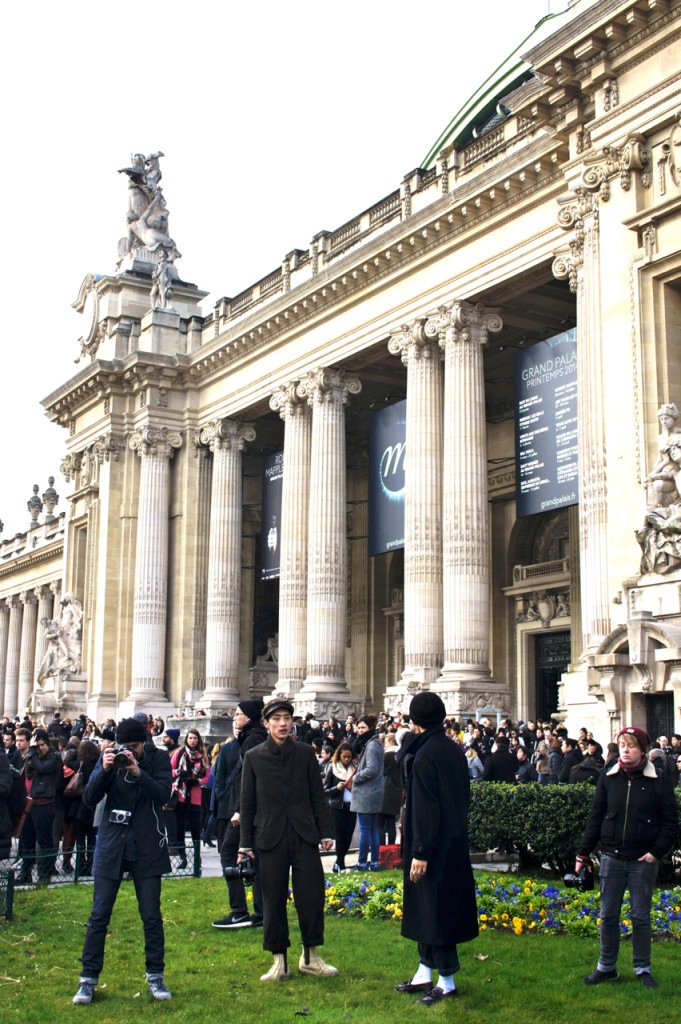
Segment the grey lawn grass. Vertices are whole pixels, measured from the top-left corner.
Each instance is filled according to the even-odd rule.
[[[676,943],[654,943],[652,964],[662,987],[651,993],[633,978],[630,943],[623,943],[619,982],[586,990],[581,977],[595,966],[598,948],[595,940],[551,935],[509,935],[489,932],[461,948],[460,997],[433,1008],[417,1006],[415,997],[395,994],[392,985],[409,977],[416,963],[416,945],[399,937],[399,924],[391,921],[327,918],[324,957],[340,969],[339,977],[325,980],[301,977],[297,971],[299,949],[295,915],[292,910],[291,981],[267,985],[258,981],[272,960],[261,948],[261,930],[218,931],[209,922],[228,911],[222,879],[182,879],[163,882],[163,908],[166,930],[166,981],[174,996],[170,1003],[154,1004],[148,996],[144,980],[142,932],[132,885],[123,884],[111,923],[105,966],[94,1002],[90,1007],[73,1007],[70,1000],[77,987],[82,940],[91,902],[91,888],[85,885],[16,893],[14,921],[0,925],[0,1021],[39,1024],[83,1018],[109,1024],[162,1018],[180,1024],[207,1024],[310,1021],[314,1024],[388,1022],[432,1018],[536,1024],[538,1019],[562,1020],[564,1014],[605,1021],[620,1018],[672,1020],[678,991],[680,949]]]

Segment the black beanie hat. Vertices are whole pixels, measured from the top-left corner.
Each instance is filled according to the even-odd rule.
[[[50,745],[50,737],[48,732],[44,729],[40,728],[36,728],[32,735],[32,739],[35,743],[40,740]]]
[[[248,699],[239,702],[237,706],[249,719],[249,720],[257,722],[261,720],[264,704],[263,699]]]
[[[416,725],[427,729],[438,725],[442,725],[446,716],[446,708],[441,698],[435,693],[428,691],[423,691],[418,693],[412,698],[409,709],[409,717]]]
[[[141,723],[134,718],[129,718],[121,720],[118,725],[116,731],[116,743],[144,742],[148,739],[148,735],[147,731]]]

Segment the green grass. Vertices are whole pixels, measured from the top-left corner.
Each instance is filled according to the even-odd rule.
[[[673,1003],[678,981],[678,944],[671,942],[654,943],[652,964],[662,987],[657,991],[644,990],[632,975],[630,942],[623,942],[619,982],[587,990],[581,976],[595,967],[598,943],[590,938],[557,935],[486,932],[478,940],[461,947],[460,998],[432,1009],[416,1006],[416,998],[393,993],[393,984],[409,977],[416,963],[416,945],[401,938],[397,921],[327,917],[324,957],[341,971],[336,979],[305,978],[296,972],[299,952],[297,925],[292,911],[291,981],[266,985],[258,981],[272,960],[261,948],[261,930],[217,931],[209,922],[228,911],[224,882],[220,879],[184,879],[163,882],[163,909],[166,931],[166,980],[175,998],[169,1003],[152,1004],[145,987],[142,932],[133,887],[124,883],[113,914],[100,988],[91,1007],[72,1007],[80,967],[79,960],[92,891],[89,885],[16,893],[13,922],[0,925],[0,1021],[38,1024],[81,1016],[95,1022],[121,1022],[142,1011],[176,1023],[209,1024],[294,1021],[306,1018],[319,1024],[402,1021],[406,1015],[507,1021],[520,1024],[567,1012],[616,1020],[618,1012],[643,1019],[674,1019]]]

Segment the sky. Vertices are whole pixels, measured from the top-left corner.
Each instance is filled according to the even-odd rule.
[[[3,100],[2,223],[0,270],[2,302],[0,434],[0,541],[28,528],[27,501],[36,482],[43,493],[52,474],[61,500],[55,512],[65,511],[68,488],[58,469],[66,450],[66,431],[48,420],[39,402],[83,367],[74,363],[85,324],[71,306],[87,273],[114,273],[118,239],[124,234],[128,179],[118,173],[133,152],[163,151],[163,189],[170,213],[170,231],[184,257],[177,263],[180,275],[210,293],[201,308],[207,315],[217,297],[235,295],[279,266],[284,255],[295,248],[306,249],[318,230],[333,230],[397,188],[404,175],[416,167],[465,101],[547,13],[563,10],[565,0],[489,0],[483,5],[434,1],[420,6],[398,0],[349,0],[333,6],[304,0],[250,4],[135,0],[111,3],[35,1],[11,6],[3,16],[4,51],[0,71]]]

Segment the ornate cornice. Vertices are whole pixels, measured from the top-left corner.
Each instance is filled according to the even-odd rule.
[[[180,433],[171,431],[165,426],[158,428],[146,426],[141,429],[133,432],[129,440],[129,447],[141,457],[153,457],[169,459],[173,455],[173,450],[182,447],[182,437]]]
[[[247,442],[255,441],[256,433],[252,425],[243,423],[239,420],[223,419],[217,419],[203,426],[200,432],[200,441],[203,445],[207,445],[211,452],[222,451],[244,451]]]

